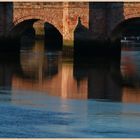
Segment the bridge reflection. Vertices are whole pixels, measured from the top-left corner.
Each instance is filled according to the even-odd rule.
[[[24,90],[28,90],[41,91],[47,93],[51,95],[60,96],[63,98],[79,98],[79,99],[83,98],[87,99],[87,80],[85,79],[80,83],[84,83],[78,87],[77,88],[77,83],[76,79],[73,78],[73,64],[71,63],[63,62],[61,52],[57,51],[46,51],[44,48],[44,43],[41,41],[36,41],[34,47],[28,48],[28,50],[23,50],[21,51],[20,56],[20,64],[21,70],[20,75],[14,74],[11,80],[12,80],[12,90],[18,90],[16,89]],[[25,47],[23,46],[22,50],[24,48]]]
[[[121,57],[121,61],[107,59],[94,57],[95,58],[86,59],[74,56],[74,60],[71,59],[68,61],[62,57],[62,51],[48,51],[44,49],[44,42],[40,40],[28,43],[26,41],[27,45],[21,43],[21,48],[20,52],[12,55],[12,54],[7,57],[7,55],[1,55],[0,68],[0,76],[1,74],[0,83],[0,88],[5,90],[7,89],[12,91],[12,97],[17,95],[21,92],[13,92],[17,90],[23,91],[21,90],[31,91],[42,92],[42,94],[48,94],[54,96],[58,96],[62,98],[79,99],[90,99],[105,100],[127,102],[140,102],[139,98],[140,94],[139,73],[139,65],[137,64],[140,58],[133,55],[126,55],[124,51]],[[134,57],[136,61],[133,62]],[[30,47],[26,47],[29,45]]]

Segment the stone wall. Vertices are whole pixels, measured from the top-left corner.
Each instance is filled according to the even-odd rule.
[[[67,46],[67,44],[71,44],[72,46],[74,38],[74,34],[75,28],[77,27],[78,21],[79,16],[81,19],[82,25],[86,27],[87,28],[89,28],[89,4],[86,2],[79,2],[81,3],[76,2],[72,2],[66,3],[65,1],[63,9],[63,38],[66,44]]]
[[[139,17],[140,17],[140,2],[132,2],[134,3],[126,2],[128,3],[124,3],[124,14],[125,20],[130,18]]]

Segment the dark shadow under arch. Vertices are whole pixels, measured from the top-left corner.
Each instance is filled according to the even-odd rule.
[[[19,51],[23,43],[25,47],[26,46],[33,46],[35,41],[35,30],[33,26],[34,23],[40,19],[28,19],[26,20],[25,20],[19,23],[12,28],[11,29],[9,32],[8,40],[9,39],[10,41],[8,42],[10,42],[8,46],[7,51],[10,47],[12,50],[16,50]]]
[[[48,50],[62,50],[63,39],[62,35],[57,28],[53,25],[47,22],[44,23],[45,37],[45,48]]]
[[[123,21],[118,24],[113,30],[111,34],[111,39],[112,41],[119,40],[124,36],[134,36],[132,35],[136,36],[140,36],[140,17],[136,17],[134,18],[130,18]]]
[[[27,40],[27,43],[32,43],[33,45],[33,40],[37,39],[36,38],[35,28],[33,26],[34,23],[39,21],[43,21],[39,19],[28,19],[26,20],[25,20],[19,23],[9,31],[9,37],[11,40],[15,40],[15,42],[26,40],[25,43]],[[57,28],[53,25],[47,22],[45,22],[45,24],[43,20],[44,26],[44,33],[45,33],[43,38],[40,39],[44,39],[45,45],[45,49],[50,50],[62,50],[63,39],[61,34]],[[24,36],[24,40],[23,38]]]
[[[40,19],[27,19],[29,20],[25,20],[19,23],[14,27],[12,28],[9,34],[10,38],[16,39],[14,38],[19,38],[24,34],[35,35],[35,31],[33,29],[33,24]]]

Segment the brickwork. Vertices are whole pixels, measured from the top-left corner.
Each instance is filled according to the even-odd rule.
[[[62,34],[63,38],[63,40],[69,41],[73,41],[74,37],[73,33],[77,25],[78,19],[78,17],[81,17],[82,23],[84,26],[88,28],[89,22],[89,7],[88,3],[84,2],[77,3],[75,2],[62,2],[64,3],[58,2],[42,2],[44,3],[38,2],[33,2],[35,3],[28,2],[24,2],[20,3],[14,2],[13,7],[13,20],[14,26],[15,26],[23,21],[30,19],[39,19],[45,22],[47,22],[51,24],[56,28],[57,28],[60,33]]]
[[[132,2],[134,3],[124,3],[124,15],[125,19],[133,18],[136,17],[140,17],[140,3]]]
[[[80,17],[83,25],[87,28],[89,28],[89,7],[88,3],[77,3],[73,2],[67,3],[65,1],[63,11],[63,38],[66,40],[73,40],[74,38],[74,31],[78,23],[78,17]]]
[[[44,23],[47,22],[53,25],[62,35],[64,40],[70,41],[74,39],[74,31],[77,25],[78,21],[78,16],[79,18],[80,16],[82,25],[87,28],[90,33],[90,37],[93,39],[106,39],[110,37],[113,30],[121,23],[129,18],[140,17],[140,3],[132,2],[131,3],[125,2],[126,3],[120,2],[91,2],[38,2],[15,2],[9,5],[7,2],[7,4],[6,13],[4,8],[1,2],[0,9],[0,20],[1,18],[0,27],[0,33],[1,35],[6,33],[10,33],[7,31],[10,31],[11,27],[14,27],[23,21],[25,21],[31,19],[38,19],[43,21]]]
[[[15,1],[14,5],[13,18],[14,25],[15,25],[25,20],[32,19],[39,19],[45,21],[43,22],[47,22],[51,24],[58,29],[61,34],[63,34],[62,30],[63,26],[63,21],[62,23],[63,15],[62,3],[58,3],[54,4],[52,2],[52,6],[50,3],[39,3],[35,2],[35,3],[28,2],[18,3],[20,2],[16,3]]]

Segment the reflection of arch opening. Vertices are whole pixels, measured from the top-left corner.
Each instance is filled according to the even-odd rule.
[[[112,41],[119,40],[123,37],[126,36],[140,36],[140,17],[134,17],[136,18],[131,18],[124,21],[118,24],[114,29],[111,34],[111,39]]]
[[[19,65],[20,70],[18,72],[18,76],[22,78],[24,78],[30,80],[35,80],[35,81],[39,80],[41,81],[48,78],[50,79],[51,78],[58,73],[58,63],[60,58],[57,53],[57,52],[47,55],[45,54],[43,50],[40,50],[39,54],[38,52],[37,54],[38,50],[29,50],[26,52],[20,52],[20,60]],[[36,45],[40,44],[37,40]]]
[[[62,36],[58,29],[54,26],[51,24],[46,22],[44,25],[45,35],[45,47],[49,50],[50,49],[54,49],[61,50],[62,48],[62,44],[63,40],[62,42]]]

